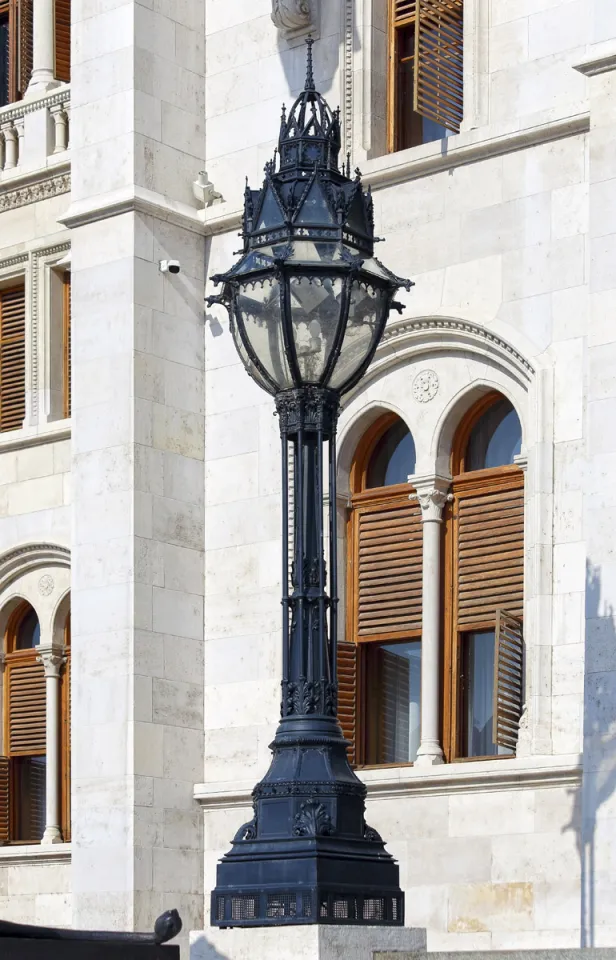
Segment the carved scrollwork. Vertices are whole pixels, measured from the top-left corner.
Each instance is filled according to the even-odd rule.
[[[251,821],[245,823],[240,827],[235,836],[233,842],[244,841],[251,841],[256,839],[257,835],[257,819],[255,815]]]
[[[316,0],[272,0],[272,6],[271,19],[286,39],[291,39],[313,31],[316,25]]]
[[[378,832],[373,828],[364,822],[364,839],[371,842],[383,842],[382,838]]]
[[[327,808],[325,804],[313,798],[302,803],[299,810],[294,819],[293,835],[299,837],[332,836],[335,831]]]

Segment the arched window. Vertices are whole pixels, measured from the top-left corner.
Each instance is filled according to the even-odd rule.
[[[5,637],[4,704],[4,753],[0,767],[0,831],[4,838],[13,842],[32,843],[41,841],[45,827],[46,775],[46,694],[44,669],[38,658],[38,645],[40,641],[40,628],[38,618],[32,606],[24,601],[18,606],[9,619]]]
[[[377,420],[359,445],[351,474],[352,497],[348,528],[347,639],[339,644],[339,689],[340,715],[345,735],[353,744],[353,759],[359,764],[408,763],[414,760],[419,743],[422,532],[419,506],[408,497],[414,491],[407,478],[415,472],[415,448],[412,436],[406,425],[392,413]]]
[[[458,429],[452,453],[453,499],[445,521],[445,580],[444,613],[445,653],[444,663],[445,715],[444,747],[449,758],[482,757],[514,754],[522,696],[522,628],[524,561],[524,473],[514,462],[521,449],[522,432],[519,418],[510,402],[494,391],[482,398],[469,412]]]
[[[41,645],[41,630],[37,613],[27,601],[20,602],[8,618],[4,639],[5,666],[3,680],[4,721],[3,726],[3,754],[0,758],[0,843],[38,843],[43,837],[50,842],[70,840],[70,615],[65,597],[57,615],[56,638]],[[57,711],[47,716],[47,696],[49,684],[55,684]],[[48,768],[47,747],[48,737],[61,749],[50,752]],[[52,801],[47,809],[48,793],[53,789]]]

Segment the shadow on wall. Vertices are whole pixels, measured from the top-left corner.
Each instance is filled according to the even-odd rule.
[[[580,909],[581,947],[594,947],[596,935],[596,898],[598,885],[603,895],[601,900],[609,898],[610,877],[606,876],[603,863],[611,857],[612,851],[605,843],[612,814],[610,810],[601,810],[616,790],[616,628],[613,605],[601,601],[601,568],[587,560],[585,602],[584,735],[582,760],[583,776],[581,787],[576,792],[572,820],[564,829],[575,830],[581,869],[581,894]],[[598,827],[604,821],[606,826],[601,835],[597,838]],[[603,907],[611,914],[614,904],[610,902]],[[612,833],[616,835],[616,817],[612,823]],[[606,885],[601,884],[601,875],[605,876]]]
[[[191,941],[190,952],[190,960],[229,960],[228,956],[219,952],[216,947],[208,941],[204,934],[200,934]]]
[[[314,75],[316,88],[327,100],[334,87],[334,81],[338,80],[345,56],[345,28],[342,14],[337,4],[332,4],[330,0],[321,0],[319,13],[320,27],[313,50],[314,62]],[[277,41],[279,56],[286,80],[292,95],[290,103],[285,104],[288,108],[303,88],[306,76],[306,59],[303,38],[288,42],[279,31]],[[361,39],[355,23],[356,18],[352,16],[353,42],[353,51],[355,55],[360,48]],[[340,101],[335,97],[328,103],[333,111],[339,106],[343,109],[341,90],[339,96]],[[293,0],[287,6],[295,6]]]

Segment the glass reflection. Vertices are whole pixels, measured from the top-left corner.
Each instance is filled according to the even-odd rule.
[[[386,486],[407,482],[409,475],[415,473],[416,455],[414,440],[405,423],[399,419],[385,433],[378,442],[370,460],[367,473],[366,488],[372,488]]]
[[[503,397],[484,414],[473,428],[468,443],[465,461],[466,471],[494,468],[514,463],[514,457],[521,452],[522,431],[519,418],[511,403]]]
[[[373,661],[372,665],[378,686],[373,720],[376,725],[375,734],[376,748],[369,762],[380,764],[415,762],[420,741],[420,695],[421,645],[419,640],[405,643],[381,644],[371,650]]]

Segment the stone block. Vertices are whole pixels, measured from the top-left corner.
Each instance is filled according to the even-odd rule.
[[[252,960],[259,956],[268,956],[274,952],[282,960],[340,960],[347,957],[357,960],[373,960],[374,953],[391,950],[397,952],[392,956],[401,957],[401,951],[426,951],[426,931],[414,928],[322,925],[285,926],[283,938],[280,927],[266,928],[235,928],[223,930],[216,928],[211,928],[204,932],[190,932],[190,960],[219,960],[221,955],[231,960]]]
[[[454,886],[449,889],[448,931],[452,933],[481,932],[490,932],[494,929],[505,930],[532,930],[534,926],[534,894],[533,885],[528,882],[469,884],[462,886]]]
[[[449,836],[454,837],[493,836],[502,831],[504,823],[508,834],[525,834],[532,833],[534,829],[534,814],[535,796],[533,791],[522,791],[514,793],[500,791],[490,793],[454,794],[449,799]]]

